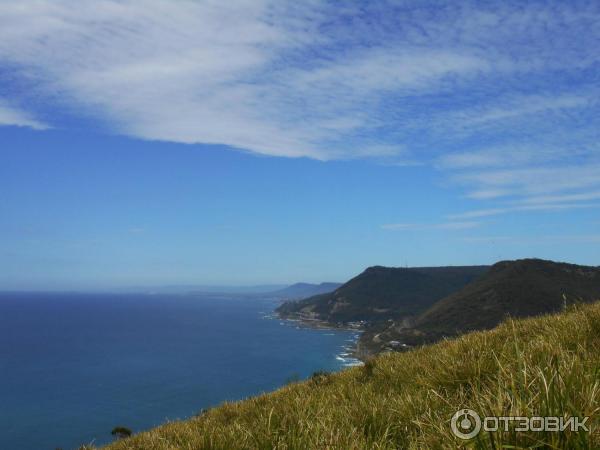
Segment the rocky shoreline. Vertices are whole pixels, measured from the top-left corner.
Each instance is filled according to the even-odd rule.
[[[361,350],[360,339],[366,328],[366,322],[362,321],[358,322],[340,323],[333,323],[313,317],[307,317],[302,314],[282,314],[275,311],[275,315],[278,319],[293,323],[299,326],[307,328],[316,329],[353,331],[359,333],[359,336],[348,350],[350,356],[363,362],[367,359],[373,356],[373,354],[368,353],[363,350]]]
[[[343,323],[334,323],[313,317],[307,317],[302,314],[289,314],[283,315],[276,312],[276,316],[281,320],[292,322],[300,326],[315,329],[325,329],[354,331],[360,333],[349,352],[352,357],[364,362],[380,353],[391,352],[403,352],[415,347],[418,340],[406,342],[397,340],[398,331],[408,329],[413,320],[411,316],[397,322],[372,324],[366,321]]]

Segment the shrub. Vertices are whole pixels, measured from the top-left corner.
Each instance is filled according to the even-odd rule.
[[[119,439],[123,439],[128,437],[131,436],[132,432],[129,428],[124,427],[120,426],[116,426],[111,432],[111,434]]]
[[[313,384],[317,385],[321,385],[326,383],[329,381],[331,374],[330,372],[324,371],[320,370],[322,371],[316,371],[311,375],[310,380]]]

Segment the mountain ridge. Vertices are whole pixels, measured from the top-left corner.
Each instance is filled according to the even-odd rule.
[[[559,312],[573,303],[589,303],[600,299],[600,267],[579,265],[532,258],[511,261],[501,261],[493,265],[483,276],[435,303],[408,324],[395,321],[385,327],[374,327],[363,333],[358,345],[359,351],[367,354],[395,348],[401,349],[412,346],[435,342],[446,337],[452,337],[472,331],[491,329],[509,317],[522,318]]]
[[[454,266],[406,268],[373,266],[368,268],[336,289],[332,292],[311,297],[299,301],[283,303],[276,311],[281,317],[324,322],[334,326],[341,326],[356,322],[376,322],[389,319],[414,316],[438,300],[455,291],[482,275],[489,266]]]
[[[558,312],[574,302],[586,303],[600,299],[600,267],[580,265],[533,258],[524,259],[500,261],[491,266],[457,266],[404,268],[377,266],[371,266],[332,292],[281,304],[276,311],[282,318],[295,319],[316,324],[337,327],[355,327],[363,330],[356,347],[357,355],[363,359],[380,351],[400,350],[473,331],[493,328],[508,317],[520,318]]]

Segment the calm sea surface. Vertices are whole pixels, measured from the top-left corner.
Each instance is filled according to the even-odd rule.
[[[138,432],[171,419],[187,418],[205,408],[227,400],[236,400],[276,388],[295,377],[303,378],[318,370],[337,370],[353,362],[343,352],[356,336],[353,332],[298,328],[293,324],[275,319],[270,315],[277,303],[271,299],[206,296],[85,294],[0,294],[0,450],[53,450],[58,447],[69,450],[85,443],[103,444],[111,441],[110,431],[117,425],[126,426]]]

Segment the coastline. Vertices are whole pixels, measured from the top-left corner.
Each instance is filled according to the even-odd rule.
[[[351,344],[343,347],[342,351],[336,355],[336,358],[343,363],[344,367],[361,366],[370,356],[360,351],[359,346],[359,341],[360,337],[365,330],[363,322],[354,322],[347,324],[334,324],[321,319],[293,316],[283,316],[279,313],[273,310],[272,317],[283,321],[291,326],[294,325],[301,328],[320,330],[345,331],[349,331],[354,333],[353,337],[346,341]]]

